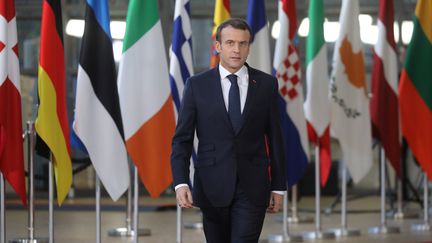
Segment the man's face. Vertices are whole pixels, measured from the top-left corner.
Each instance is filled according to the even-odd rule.
[[[231,26],[222,29],[220,36],[220,43],[218,40],[216,43],[216,49],[219,54],[220,60],[221,65],[226,69],[232,73],[234,73],[240,69],[244,64],[248,56],[249,52],[249,47],[250,33],[246,30],[236,29]]]

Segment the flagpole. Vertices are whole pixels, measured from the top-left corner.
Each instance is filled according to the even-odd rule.
[[[40,239],[34,238],[34,156],[35,140],[34,142],[35,137],[34,122],[30,121],[27,121],[26,126],[26,130],[23,136],[24,139],[27,135],[28,161],[28,172],[29,170],[28,179],[28,204],[29,202],[28,209],[28,234],[29,234],[28,238],[20,238],[9,241],[11,243],[47,243],[49,239]]]
[[[315,220],[311,217],[305,217],[307,216],[299,217],[298,214],[298,184],[294,185],[293,185],[291,190],[292,192],[292,200],[291,213],[292,211],[291,217],[288,217],[288,223],[292,224],[305,223],[313,223],[314,221]]]
[[[108,231],[108,235],[112,237],[133,237],[135,233],[134,229],[132,226],[132,200],[133,202],[132,195],[132,186],[131,184],[128,188],[127,192],[126,203],[126,216],[125,220],[126,224],[126,227],[121,227],[112,229]],[[149,236],[151,233],[149,229],[145,228],[139,228],[138,231],[138,235],[141,236]]]
[[[139,199],[138,201],[139,193],[138,174],[138,170],[136,166],[134,166],[134,203],[133,222],[134,232],[137,232],[139,227],[138,211],[139,209],[138,205]],[[138,243],[139,234],[134,234],[134,238],[133,242],[136,243]]]
[[[126,217],[125,219],[126,227],[121,227],[112,229],[108,231],[108,235],[112,237],[130,237],[133,235],[131,226],[132,206],[132,193],[131,186],[129,186],[127,191],[126,204]]]
[[[347,167],[345,162],[342,162],[342,180],[341,185],[342,187],[341,192],[342,190],[341,201],[341,228],[334,229],[332,230],[335,234],[337,237],[354,236],[360,236],[360,230],[356,229],[348,229],[347,222],[347,205],[346,207],[347,201]]]
[[[304,232],[303,237],[306,239],[312,240],[317,239],[331,239],[335,238],[335,233],[330,231],[322,231],[321,226],[321,214],[320,201],[321,197],[320,176],[320,168],[321,170],[320,161],[320,150],[318,145],[315,145],[315,231],[312,231]]]
[[[431,231],[431,226],[430,226],[428,209],[429,207],[428,203],[429,197],[428,181],[426,172],[425,171],[423,179],[424,185],[423,207],[424,211],[424,223],[422,224],[414,224],[411,226],[411,230],[414,231],[420,232],[421,231]]]
[[[48,171],[49,183],[49,243],[54,243],[54,235],[53,216],[53,212],[54,194],[53,175],[53,164],[52,155],[50,156],[50,160],[48,163],[48,167],[49,173]]]
[[[403,194],[401,178],[398,178],[397,181],[397,211],[394,215],[394,219],[398,220],[402,220],[402,219],[406,218],[406,216],[403,211]]]
[[[99,177],[96,172],[95,185],[95,193],[96,201],[95,205],[96,209],[96,243],[101,243],[101,221],[100,202],[100,181]]]
[[[182,214],[182,210],[178,203],[176,207],[177,210],[176,211],[176,243],[182,243],[182,231],[183,223]]]
[[[4,201],[5,195],[5,186],[3,174],[0,171],[0,243],[5,243],[6,234],[5,219],[5,199]]]
[[[405,169],[403,160],[401,160],[400,163],[401,172],[400,177],[397,178],[397,211],[394,215],[394,219],[397,220],[409,219],[413,219],[418,217],[418,213],[408,213],[403,211],[403,178],[405,177],[404,172]]]
[[[303,241],[303,237],[298,235],[293,235],[289,234],[288,225],[288,190],[284,193],[283,202],[283,214],[282,221],[283,223],[282,234],[272,234],[268,236],[268,241],[273,243],[274,242],[301,242]]]
[[[400,228],[398,227],[391,226],[387,226],[386,217],[386,209],[385,211],[386,205],[386,188],[385,183],[386,179],[385,166],[386,160],[384,148],[381,145],[380,152],[380,168],[381,200],[381,222],[380,226],[373,227],[369,229],[369,234],[383,234],[400,233]]]

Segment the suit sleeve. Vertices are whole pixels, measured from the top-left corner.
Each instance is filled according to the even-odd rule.
[[[273,88],[272,86],[271,102],[268,123],[267,134],[269,150],[270,167],[271,175],[271,190],[276,191],[282,191],[286,190],[286,186],[287,182],[286,177],[285,160],[285,156],[283,143],[282,132],[280,122],[280,118],[278,106],[278,84],[276,79],[272,79]]]
[[[196,109],[191,81],[189,78],[186,83],[180,108],[176,129],[172,142],[171,165],[172,173],[175,186],[179,184],[190,184],[189,177],[189,170],[191,154],[193,149],[193,142],[195,131]]]

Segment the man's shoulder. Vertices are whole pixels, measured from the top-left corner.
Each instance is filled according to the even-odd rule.
[[[255,79],[266,82],[270,83],[277,82],[277,79],[273,76],[267,73],[255,68],[248,66],[249,70],[249,72],[252,78]]]
[[[209,78],[209,77],[213,77],[217,75],[217,69],[215,68],[211,68],[213,69],[206,70],[198,73],[194,75],[189,79],[194,80],[205,80]]]

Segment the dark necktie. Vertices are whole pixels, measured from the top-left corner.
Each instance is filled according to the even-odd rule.
[[[240,128],[241,124],[241,111],[240,96],[239,87],[237,81],[237,75],[231,74],[226,77],[231,81],[231,86],[229,91],[228,108],[228,112],[234,131],[237,133]]]

